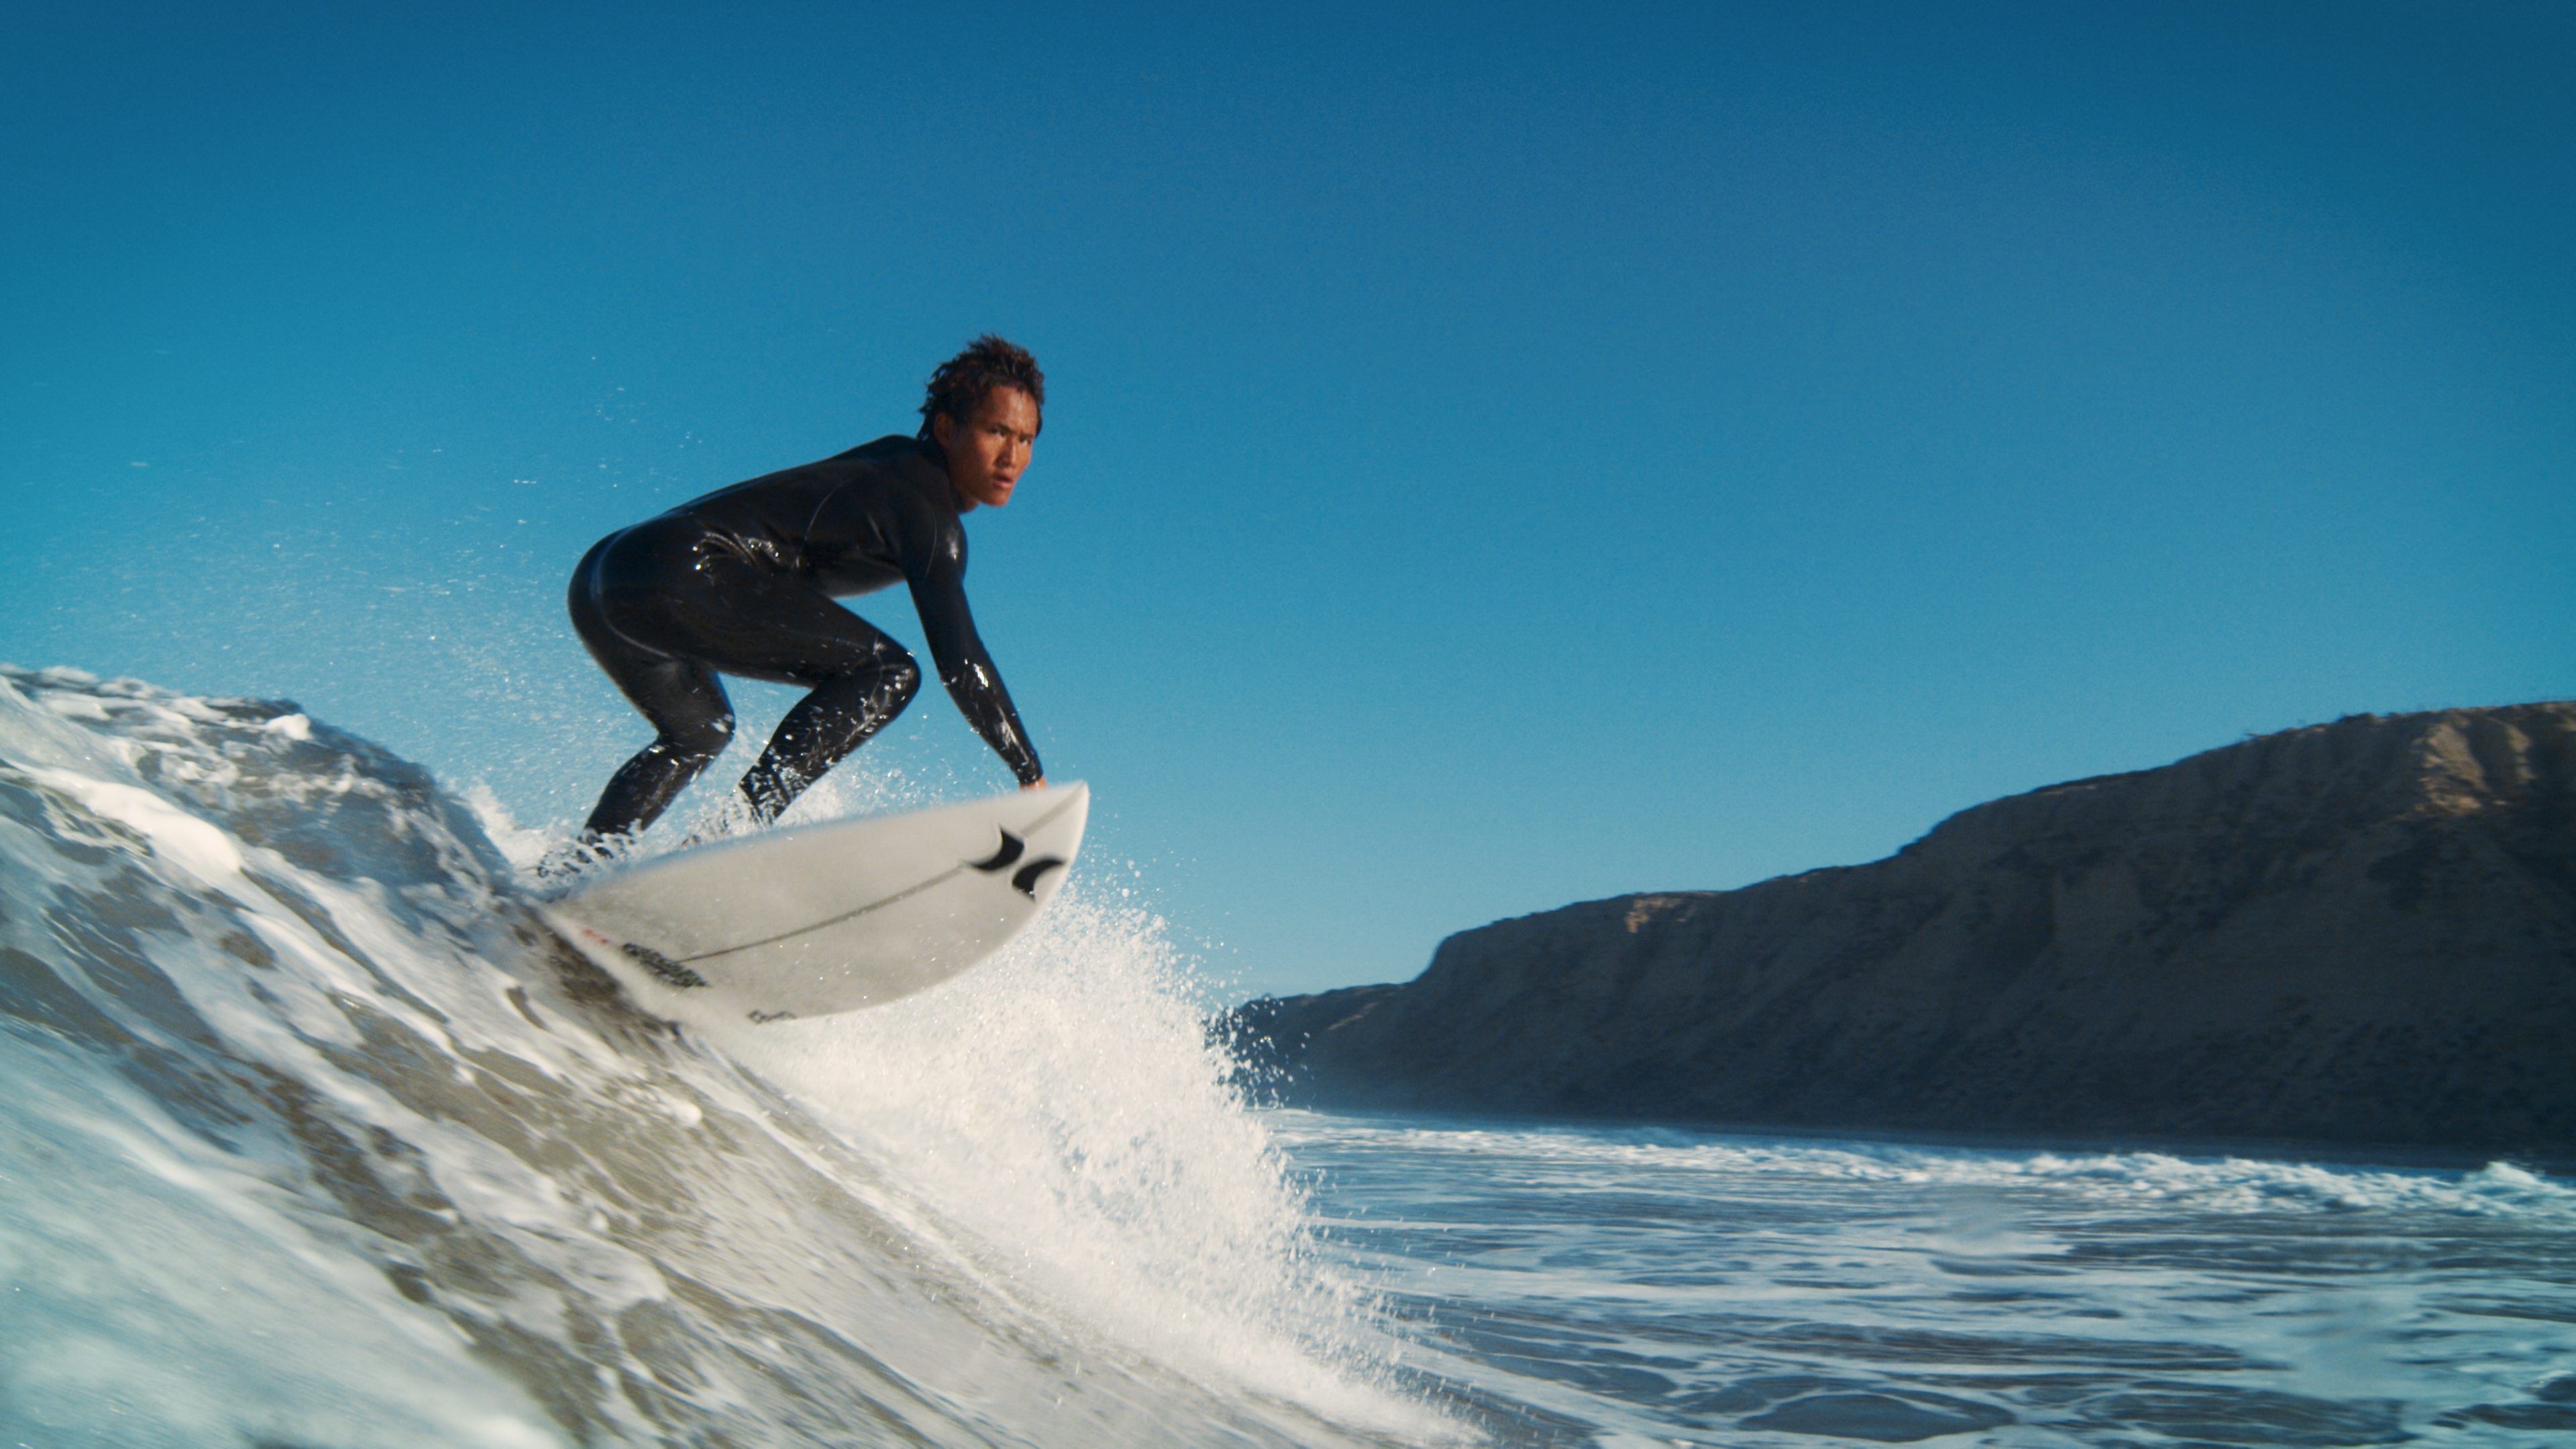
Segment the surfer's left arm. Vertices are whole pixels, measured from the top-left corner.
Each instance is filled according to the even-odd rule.
[[[1044,784],[1044,773],[1008,693],[975,629],[963,586],[965,555],[962,529],[949,529],[922,567],[906,571],[911,592],[941,682],[965,718],[1011,770],[1024,789]]]

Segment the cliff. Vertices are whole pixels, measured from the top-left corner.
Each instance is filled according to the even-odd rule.
[[[1637,1119],[1735,1126],[2375,1144],[2561,1157],[2576,1152],[2576,702],[2348,719],[2244,741],[2161,768],[2058,785],[1961,811],[1889,859],[1718,891],[1623,896],[1497,923],[1449,937],[1416,981],[1247,1003],[1227,1023],[1241,1053],[1269,1069],[1286,1100],[1325,1105]]]

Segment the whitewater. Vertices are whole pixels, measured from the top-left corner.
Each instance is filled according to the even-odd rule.
[[[2465,1170],[1920,1145],[1284,1111],[1254,1101],[1206,1030],[1193,965],[1109,868],[1085,861],[1037,929],[977,973],[889,1009],[708,1038],[645,1018],[534,919],[525,869],[553,837],[286,702],[194,697],[62,669],[0,675],[0,1446],[780,1445],[1815,1445],[1919,1442],[2011,1446],[2550,1444],[2576,1437],[2576,1188],[2514,1163]],[[808,811],[920,803],[849,770]]]

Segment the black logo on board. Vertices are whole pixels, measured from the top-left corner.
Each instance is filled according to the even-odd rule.
[[[620,943],[621,951],[644,967],[649,973],[671,986],[681,988],[702,988],[708,984],[704,977],[686,965],[650,948],[632,943]]]
[[[1021,860],[1027,849],[1026,842],[1006,829],[1000,829],[1001,844],[995,853],[984,860],[966,863],[972,868],[988,874],[999,874]],[[1064,868],[1068,862],[1062,857],[1044,856],[1028,862],[1011,876],[1011,885],[1030,899],[1035,899],[1036,885],[1048,871]]]
[[[1005,829],[999,831],[1001,842],[999,849],[991,856],[981,861],[967,862],[971,867],[984,873],[998,873],[1019,860],[1026,850],[1026,841]]]

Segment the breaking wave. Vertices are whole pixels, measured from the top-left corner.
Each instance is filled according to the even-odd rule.
[[[0,673],[0,1090],[0,1258],[12,1290],[0,1334],[0,1428],[51,1445],[772,1444],[827,1442],[1042,1444],[1423,1442],[1462,1432],[1401,1385],[1401,1353],[1367,1287],[1311,1241],[1303,1190],[1264,1125],[1224,1086],[1178,961],[1151,918],[1078,875],[1038,930],[968,979],[884,1011],[703,1040],[639,1015],[533,918],[510,858],[543,842],[450,799],[424,771],[279,702],[196,698],[62,669]]]

